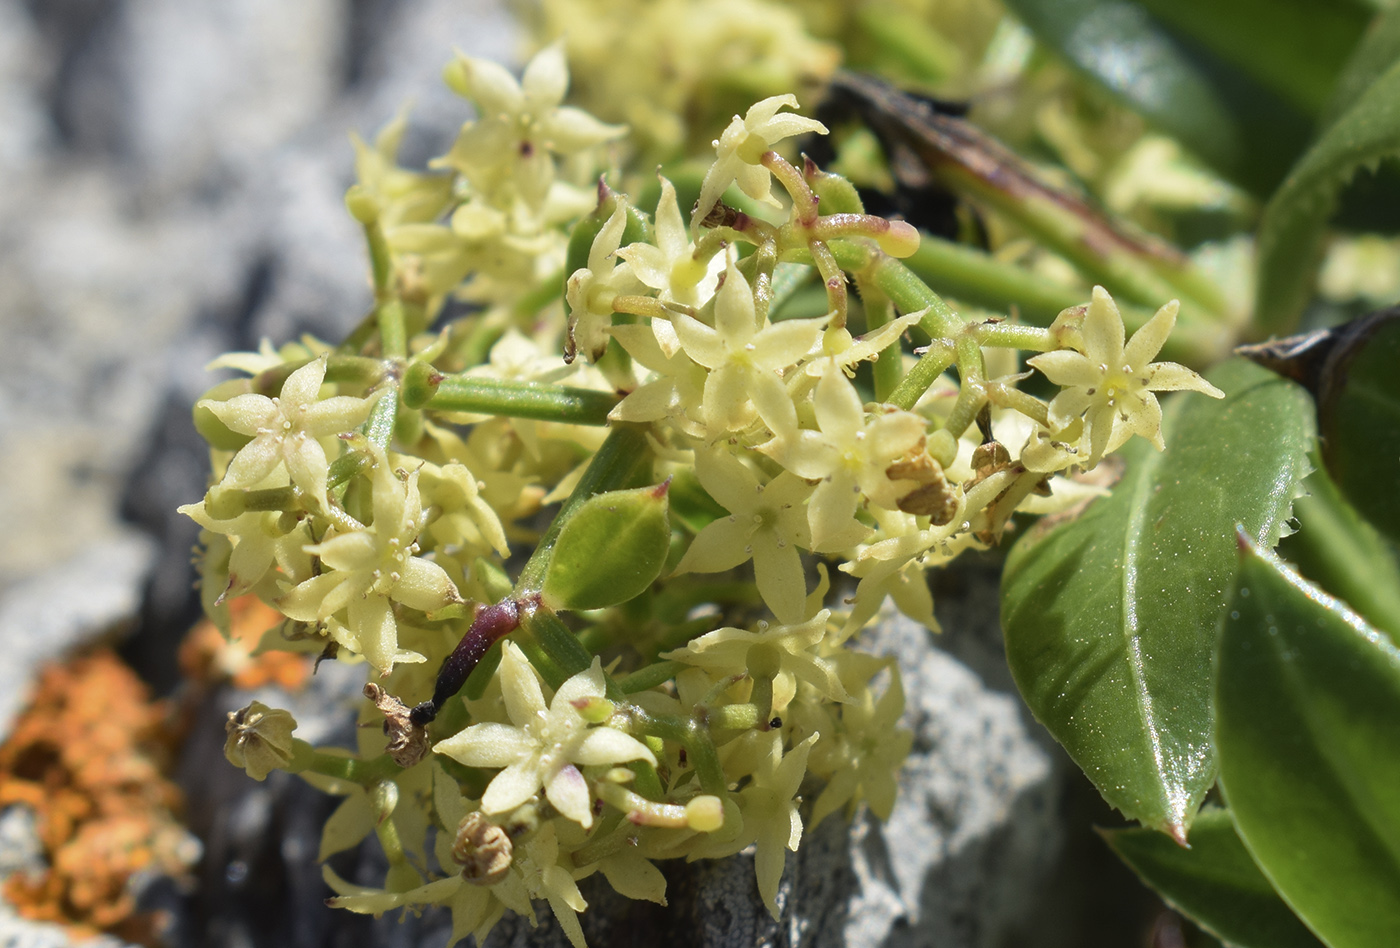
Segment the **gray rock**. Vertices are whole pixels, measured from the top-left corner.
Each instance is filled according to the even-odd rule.
[[[0,600],[0,642],[7,658],[0,666],[0,733],[5,733],[25,701],[30,681],[42,664],[58,658],[71,649],[135,615],[139,606],[142,585],[155,548],[149,539],[131,530],[111,540],[97,543],[83,553],[6,592]]]

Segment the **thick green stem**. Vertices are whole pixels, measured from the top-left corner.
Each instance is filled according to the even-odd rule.
[[[910,411],[921,397],[943,372],[953,364],[956,354],[953,346],[943,342],[932,344],[921,358],[890,394],[887,401],[897,407]]]
[[[441,379],[432,395],[420,405],[409,405],[430,410],[507,416],[594,426],[606,426],[609,413],[619,401],[618,397],[608,392],[530,382],[486,379],[461,376],[448,376]]]
[[[386,359],[401,360],[407,357],[407,331],[404,306],[402,302],[395,297],[381,302],[376,311],[376,318],[380,336],[381,355]]]
[[[688,666],[681,662],[664,660],[655,662],[624,677],[617,683],[624,694],[632,694],[650,689],[672,679]]]

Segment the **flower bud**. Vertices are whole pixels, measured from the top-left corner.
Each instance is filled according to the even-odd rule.
[[[293,758],[293,732],[297,725],[292,715],[284,710],[270,708],[258,701],[254,701],[246,707],[236,712],[229,712],[226,726],[227,738],[224,750],[225,756],[233,765],[243,768],[254,779],[263,781],[271,770],[285,767]]]
[[[689,828],[698,832],[715,832],[723,826],[724,818],[723,804],[717,796],[709,795],[702,795],[694,798],[685,805],[686,822]]]

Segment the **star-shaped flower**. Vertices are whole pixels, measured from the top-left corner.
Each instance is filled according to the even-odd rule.
[[[912,746],[913,733],[896,727],[904,709],[905,697],[898,667],[892,663],[890,684],[878,701],[866,687],[855,700],[840,707],[839,735],[821,761],[813,760],[813,769],[832,776],[813,807],[811,825],[816,826],[828,815],[849,802],[865,799],[873,813],[884,822],[890,818],[897,792],[897,775]]]
[[[563,815],[587,828],[592,822],[592,793],[577,766],[617,764],[642,759],[655,766],[656,758],[645,745],[619,730],[606,726],[591,727],[579,709],[605,699],[605,683],[600,660],[596,658],[591,668],[565,681],[547,707],[537,678],[528,661],[514,644],[506,642],[500,671],[502,692],[511,725],[491,722],[475,724],[435,745],[433,749],[469,766],[503,768],[486,789],[481,809],[488,814],[509,811],[530,799],[543,787],[547,799]]]
[[[775,437],[758,448],[798,476],[819,482],[809,504],[808,515],[814,549],[823,552],[838,550],[858,542],[869,532],[854,519],[862,496],[883,507],[894,509],[901,498],[920,485],[914,480],[892,479],[887,472],[901,457],[922,452],[926,425],[924,418],[907,411],[879,411],[867,415],[855,388],[834,365],[820,377],[812,399],[818,430],[799,429],[791,401],[774,403],[787,408],[764,416]]]
[[[771,196],[771,174],[761,163],[761,157],[783,139],[811,132],[827,134],[826,127],[816,120],[790,113],[779,113],[783,107],[798,108],[796,96],[786,94],[765,99],[750,107],[743,118],[735,115],[716,143],[717,159],[706,173],[691,221],[692,236],[698,233],[699,225],[714,207],[730,184],[735,183],[749,197],[778,207],[782,206]]]
[[[766,732],[755,732],[755,740],[767,743],[750,782],[737,796],[743,823],[741,832],[732,839],[718,842],[714,847],[700,850],[704,856],[716,858],[737,852],[751,843],[755,844],[755,869],[760,895],[775,919],[779,916],[776,899],[785,861],[785,850],[797,851],[804,830],[795,797],[805,775],[808,756],[819,735],[814,734],[783,755],[781,729],[776,728]]]
[[[319,439],[353,430],[367,419],[379,393],[364,398],[337,396],[321,400],[319,395],[326,371],[327,359],[325,354],[289,374],[278,397],[269,398],[258,394],[241,394],[225,402],[209,401],[200,402],[231,430],[254,438],[234,456],[223,478],[222,486],[247,489],[264,480],[279,464],[284,462],[292,483],[316,500],[323,510],[327,507],[326,489],[328,461]]]
[[[702,306],[714,293],[719,275],[726,260],[722,253],[711,256],[708,262],[695,258],[695,245],[689,240],[674,188],[670,181],[661,176],[662,194],[656,209],[654,233],[655,244],[633,243],[618,251],[618,255],[630,264],[635,275],[647,286],[660,292],[660,299],[692,306]]]
[[[804,621],[806,588],[799,548],[811,549],[810,531],[802,504],[812,490],[799,478],[785,471],[765,485],[737,458],[722,448],[696,452],[696,476],[710,496],[732,513],[714,521],[701,530],[676,568],[676,573],[725,571],[753,559],[756,585],[765,603],[782,624],[795,625]]]
[[[761,622],[756,632],[729,627],[704,634],[691,641],[683,648],[662,654],[662,658],[729,674],[742,673],[748,670],[750,649],[761,648],[778,661],[778,671],[774,678],[773,710],[780,713],[795,695],[797,681],[806,681],[825,697],[835,701],[845,701],[849,698],[832,663],[815,652],[824,637],[830,612],[824,609],[802,624],[770,626]]]
[[[417,556],[417,540],[427,517],[420,500],[417,470],[400,482],[382,454],[377,458],[373,479],[373,523],[367,527],[333,535],[306,550],[317,557],[328,570],[289,589],[275,604],[284,614],[300,622],[322,622],[344,609],[347,613],[346,624],[367,660],[384,675],[390,671],[398,653],[398,632],[392,602],[430,613],[462,600],[456,587],[440,565]]]
[[[1125,326],[1114,301],[1104,288],[1096,285],[1082,324],[1083,353],[1063,349],[1044,353],[1026,361],[1064,389],[1049,404],[1049,422],[1058,434],[1082,416],[1089,449],[1087,463],[1091,465],[1126,442],[1133,434],[1141,434],[1160,450],[1164,447],[1161,435],[1161,408],[1153,391],[1194,390],[1221,399],[1225,394],[1188,368],[1175,363],[1151,363],[1174,327],[1179,304],[1174,300],[1165,305],[1124,344]]]
[[[821,336],[824,319],[795,319],[758,327],[751,289],[738,269],[730,262],[715,299],[714,328],[683,314],[675,314],[671,320],[683,350],[693,361],[711,370],[706,380],[703,398],[703,416],[712,436],[744,428],[754,420],[759,410],[755,406],[774,406],[790,400],[779,374],[811,351]]]
[[[483,118],[466,126],[442,163],[461,169],[478,189],[490,191],[504,179],[510,179],[532,207],[538,207],[545,199],[555,178],[552,154],[569,155],[624,134],[625,126],[606,125],[579,109],[561,105],[569,85],[569,74],[562,41],[543,48],[526,67],[519,82],[498,63],[461,55],[446,69],[445,78],[455,91],[476,103]]]

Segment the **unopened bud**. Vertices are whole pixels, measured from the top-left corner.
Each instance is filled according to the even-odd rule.
[[[686,822],[689,828],[698,832],[715,832],[723,826],[724,818],[723,804],[717,796],[709,795],[700,795],[688,802],[685,807]]]

